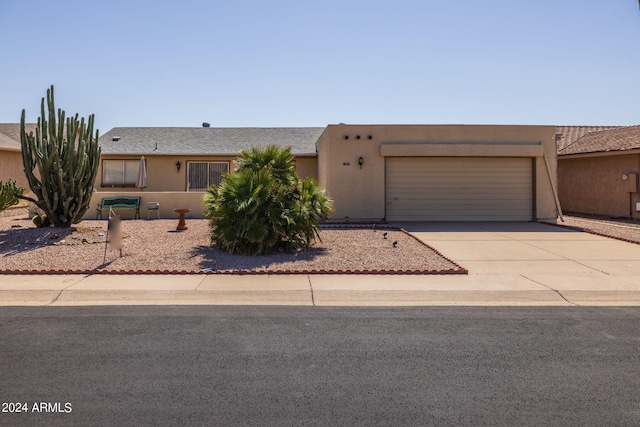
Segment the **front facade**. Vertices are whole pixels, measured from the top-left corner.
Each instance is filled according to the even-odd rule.
[[[202,196],[210,185],[219,184],[222,174],[235,170],[234,160],[242,149],[273,144],[291,147],[299,177],[315,177],[334,201],[332,219],[351,221],[521,221],[554,220],[559,210],[556,195],[556,129],[552,126],[434,125],[338,125],[316,128],[115,128],[100,137],[101,157],[92,205],[97,206],[102,198],[129,195],[142,196],[141,213],[144,218],[147,203],[159,202],[161,217],[176,217],[175,208],[189,208],[193,217],[203,216]],[[145,188],[135,187],[141,160],[145,164],[147,183]],[[96,218],[95,208],[85,214],[85,219]],[[125,219],[133,212],[119,212]]]

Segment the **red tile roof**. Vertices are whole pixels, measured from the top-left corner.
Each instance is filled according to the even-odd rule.
[[[623,151],[635,149],[640,149],[640,125],[634,126],[618,127],[587,133],[577,139],[573,142],[558,150],[558,155],[562,155],[605,152],[618,151]]]
[[[560,135],[557,139],[557,152],[572,144],[580,138],[588,133],[612,129],[619,127],[620,126],[556,126],[556,135]]]

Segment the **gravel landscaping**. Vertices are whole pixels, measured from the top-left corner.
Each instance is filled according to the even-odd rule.
[[[208,221],[203,219],[191,219],[187,221],[189,230],[176,232],[177,220],[123,220],[124,246],[122,257],[118,251],[107,250],[105,255],[107,221],[84,221],[69,229],[52,228],[37,228],[25,216],[0,218],[0,272],[61,272],[65,271],[114,273],[135,271],[144,272],[273,273],[295,273],[316,272],[339,273],[369,273],[464,274],[465,270],[406,233],[396,229],[350,228],[323,227],[320,242],[316,242],[308,251],[294,254],[281,253],[267,256],[248,256],[232,255],[210,246]]]
[[[611,218],[602,216],[575,214],[564,214],[564,223],[558,219],[556,224],[578,230],[614,238],[638,244],[640,244],[640,221],[627,219]]]
[[[149,273],[168,272],[199,273],[304,273],[313,272],[336,273],[351,273],[464,274],[466,270],[441,255],[435,250],[397,229],[382,229],[379,225],[376,231],[370,226],[354,227],[323,227],[320,241],[314,243],[310,250],[294,254],[281,253],[268,256],[253,257],[228,254],[210,245],[208,221],[203,219],[188,219],[189,230],[179,232],[175,230],[177,220],[123,220],[124,248],[122,253],[105,248],[107,221],[84,221],[69,229],[49,228],[37,228],[25,214],[0,216],[0,273],[25,272],[86,272],[119,273],[135,271]],[[565,222],[557,221],[558,225],[640,244],[640,221],[574,214],[564,215]]]

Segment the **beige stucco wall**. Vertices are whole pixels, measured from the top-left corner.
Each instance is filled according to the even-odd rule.
[[[159,156],[147,155],[145,157],[147,169],[147,187],[144,191],[167,191],[172,192],[186,191],[187,175],[187,168],[186,166],[188,161],[223,161],[230,162],[230,168],[233,169],[233,157],[229,156],[225,157],[221,156]],[[98,191],[107,191],[134,192],[139,190],[134,187],[123,187],[107,185],[102,185],[102,160],[108,159],[119,160],[140,160],[140,155],[102,155],[95,186]],[[178,172],[176,164],[179,160],[181,167]]]
[[[6,150],[0,149],[0,181],[5,182],[10,179],[14,179],[16,181],[16,185],[24,189],[23,195],[33,197],[33,192],[31,192],[24,170],[21,152],[13,150]],[[22,200],[11,208],[19,208],[26,207],[29,202]]]
[[[557,215],[553,190],[556,183],[556,157],[555,126],[475,125],[329,125],[319,139],[318,181],[334,201],[333,219],[370,219],[379,220],[385,218],[385,156],[466,156],[473,155],[490,157],[495,156],[530,157],[535,159],[535,198],[537,219],[555,219]],[[551,180],[542,155],[543,151],[548,156]],[[362,168],[357,164],[360,157],[364,158]],[[472,150],[465,150],[463,146],[471,146]],[[534,147],[541,144],[542,149]]]
[[[595,156],[573,157],[560,156],[558,160],[558,187],[560,200],[564,210],[570,212],[604,215],[615,217],[625,217],[640,218],[640,212],[636,212],[636,203],[640,202],[640,196],[638,192],[631,192],[631,181],[621,179],[624,174],[636,173],[640,172],[640,154],[615,155],[607,154]],[[637,186],[637,176],[632,175],[630,179],[636,179]]]
[[[10,179],[14,179],[19,187],[28,188],[28,183],[24,171],[21,153],[20,151],[6,150],[0,149],[0,181],[5,182]]]
[[[170,191],[175,192],[182,191],[186,191],[187,181],[187,162],[194,161],[214,161],[229,162],[231,172],[235,167],[234,160],[236,156],[170,156],[164,155],[160,156],[149,155],[145,156],[147,170],[147,187],[144,191]],[[301,178],[309,176],[315,177],[317,168],[317,157],[295,157],[296,167],[296,171]],[[95,187],[99,191],[107,191],[134,192],[139,190],[134,187],[123,187],[107,185],[102,185],[102,160],[99,166]],[[122,160],[140,160],[140,155],[102,155],[101,160],[107,159]],[[178,172],[176,165],[178,161],[182,164]]]
[[[231,170],[235,167],[233,161],[234,157],[206,156],[145,156],[147,168],[148,182],[148,187],[142,191],[134,187],[120,187],[102,186],[102,161],[99,167],[96,183],[96,191],[92,198],[90,210],[82,218],[88,220],[96,218],[96,207],[104,197],[116,197],[122,195],[142,197],[140,210],[141,218],[146,219],[148,215],[147,202],[156,202],[160,204],[160,218],[177,218],[178,214],[172,211],[176,208],[187,208],[193,210],[188,216],[194,218],[202,218],[203,207],[202,202],[203,192],[186,192],[186,161],[229,161]],[[309,176],[315,177],[317,168],[317,157],[296,157],[296,171],[301,178]],[[103,155],[102,159],[139,160],[141,156]],[[134,218],[134,211],[128,210],[118,210],[117,214],[126,219]],[[175,165],[178,160],[182,163],[179,173]],[[108,211],[103,211],[103,218],[108,217]],[[151,217],[156,219],[156,213],[152,212]]]
[[[172,211],[177,208],[183,208],[192,209],[187,217],[198,218],[203,218],[202,213],[204,209],[202,201],[203,192],[186,192],[182,191],[174,192],[165,192],[141,191],[137,189],[125,192],[119,191],[100,191],[94,193],[91,202],[91,207],[82,218],[86,220],[92,220],[96,218],[96,208],[101,202],[102,198],[111,197],[123,196],[141,196],[140,213],[141,219],[147,219],[149,212],[146,207],[148,202],[156,202],[160,204],[160,218],[178,218],[178,214]],[[125,219],[133,219],[135,215],[135,210],[120,210],[116,209],[115,213]],[[104,210],[102,214],[104,219],[108,218],[109,210]],[[155,211],[151,213],[151,218],[157,218]]]
[[[317,180],[318,159],[317,156],[307,156],[303,157],[302,156],[298,157],[295,157],[295,170],[300,179],[304,179],[308,177],[311,177]]]

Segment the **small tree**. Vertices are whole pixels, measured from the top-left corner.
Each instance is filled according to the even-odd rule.
[[[18,197],[22,195],[23,189],[16,186],[15,180],[9,179],[4,184],[0,180],[0,212],[18,203],[19,199]]]
[[[21,196],[21,198],[32,202],[42,210],[56,227],[68,227],[81,221],[84,214],[89,208],[99,162],[100,150],[98,143],[98,130],[93,137],[94,115],[90,115],[87,124],[83,118],[78,122],[78,114],[65,120],[65,113],[62,109],[55,110],[54,99],[54,86],[47,90],[47,108],[45,112],[45,98],[41,104],[41,116],[38,120],[35,135],[31,131],[28,135],[25,130],[25,110],[22,111],[20,132],[24,170],[30,187],[37,199]],[[36,167],[39,177],[36,176]]]
[[[264,149],[254,148],[242,151],[236,162],[237,168],[235,172],[224,176],[220,186],[211,186],[203,198],[205,206],[205,216],[210,218],[211,242],[227,252],[249,255],[269,254],[275,251],[293,252],[306,249],[315,238],[319,238],[319,229],[318,220],[327,219],[332,209],[332,202],[312,177],[301,181],[295,172],[293,158],[289,149],[276,146],[269,146]]]

